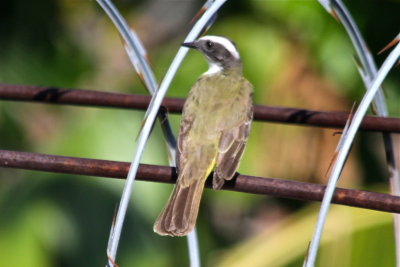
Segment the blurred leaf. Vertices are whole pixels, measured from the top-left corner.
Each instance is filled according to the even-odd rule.
[[[340,206],[334,206],[331,210],[321,243],[321,251],[318,261],[318,266],[371,266],[393,266],[395,262],[393,240],[393,232],[391,226],[391,215],[378,212]],[[316,207],[305,209],[288,217],[286,220],[259,233],[245,242],[223,252],[220,258],[214,266],[222,267],[249,266],[255,267],[260,266],[276,267],[281,266],[298,266],[302,261],[309,241],[308,239],[312,232],[317,211]],[[381,255],[385,255],[384,260]]]

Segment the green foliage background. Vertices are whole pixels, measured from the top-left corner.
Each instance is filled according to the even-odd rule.
[[[231,37],[237,44],[245,67],[245,76],[255,85],[255,104],[281,105],[330,110],[349,110],[354,101],[360,101],[364,90],[353,60],[354,51],[342,27],[315,1],[228,1],[209,33]],[[146,93],[125,56],[119,37],[108,19],[94,1],[47,0],[37,1],[5,1],[0,12],[0,82],[7,83],[93,89],[119,92]],[[0,266],[104,266],[106,260],[105,251],[112,217],[124,182],[107,179],[9,169],[0,169]],[[319,205],[288,200],[230,192],[206,190],[198,218],[198,232],[203,266],[300,266],[313,230]],[[130,161],[143,114],[137,111],[34,104],[0,101],[0,148],[51,154],[126,161]],[[394,266],[394,245],[391,214],[335,206],[330,213],[318,261],[320,266]],[[303,168],[296,167],[296,162],[309,154],[319,157],[321,152],[333,156],[334,147],[327,148],[324,144],[308,150],[301,146],[322,133],[321,129],[308,129],[255,122],[240,170],[246,174],[324,183],[323,174],[329,166],[310,159]],[[152,225],[172,189],[171,185],[138,182],[135,187],[121,242],[118,260],[119,266],[188,266],[186,239],[160,237],[152,232]],[[196,0],[186,14],[178,14],[174,7],[188,1],[158,1],[169,18],[181,17],[181,24],[164,30],[165,37],[156,39],[163,22],[156,20],[148,2],[124,0],[116,3],[133,27],[145,41],[157,76],[162,77],[190,26],[189,22],[202,3]],[[350,173],[342,178],[343,186],[386,192],[388,187],[381,137],[378,133],[360,133],[352,153]],[[400,3],[396,0],[345,1],[359,26],[374,55],[398,33]],[[184,97],[196,79],[207,68],[202,56],[191,51],[178,73],[168,94],[174,97]],[[146,148],[143,163],[168,165],[160,129],[157,125]],[[384,84],[391,116],[400,116],[400,80],[396,68]],[[296,90],[300,77],[308,77],[304,87],[310,91]],[[179,123],[179,116],[171,115],[171,122],[176,130]],[[336,130],[328,130],[328,140],[334,144],[338,139],[331,134]],[[375,56],[379,66],[385,56]],[[289,154],[297,154],[295,158],[286,159]],[[301,73],[293,79],[292,71]],[[275,148],[272,143],[286,143]]]

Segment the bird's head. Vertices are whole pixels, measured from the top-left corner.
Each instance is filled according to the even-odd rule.
[[[224,37],[216,36],[205,36],[200,38],[193,42],[183,43],[182,46],[193,48],[203,53],[206,58],[209,65],[209,69],[207,73],[212,74],[220,71],[227,70],[233,68],[241,68],[241,62],[239,54],[234,43],[230,40]]]

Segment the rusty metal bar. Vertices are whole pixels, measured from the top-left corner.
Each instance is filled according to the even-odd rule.
[[[0,84],[0,99],[18,101],[28,101],[52,104],[61,104],[91,106],[121,108],[146,110],[150,100],[150,96],[127,94],[104,92],[89,90],[80,90],[49,87],[18,85]],[[256,105],[254,111],[254,120],[313,126],[333,128],[343,128],[348,117],[348,113],[344,112],[328,112],[302,109]],[[383,118],[372,116],[366,116],[363,121],[360,128],[361,130],[400,133],[400,118]],[[171,98],[167,98],[163,101],[163,105],[171,113],[180,113],[185,99]]]
[[[129,168],[129,163],[112,161],[49,155],[35,153],[0,150],[0,167],[15,168],[42,171],[115,178],[125,179]],[[243,175],[238,175],[234,180],[226,182],[223,189],[227,190],[257,194],[308,201],[321,201],[326,187],[322,185],[294,181]],[[334,195],[333,203],[350,206],[381,211],[387,212],[400,213],[400,197],[387,194],[378,193],[359,190],[337,188]],[[141,164],[138,170],[137,180],[170,183],[175,183],[177,177],[174,168],[163,166],[147,165]],[[209,182],[206,187],[212,187]]]

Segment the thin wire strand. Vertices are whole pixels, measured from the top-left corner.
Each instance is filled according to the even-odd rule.
[[[152,96],[157,91],[157,82],[154,74],[147,59],[147,53],[139,38],[136,34],[128,25],[122,16],[112,2],[107,0],[96,0],[110,18],[125,41],[125,49],[134,68],[147,89]],[[160,112],[158,115],[164,137],[167,147],[169,163],[171,167],[176,167],[176,140],[169,122],[167,112]],[[194,229],[192,234],[187,236],[188,241],[188,245],[190,265],[198,267],[200,266],[200,253],[198,249],[197,240],[196,229]],[[112,246],[113,235],[114,231],[114,222],[113,222],[110,233],[108,248]],[[106,254],[111,254],[108,250]]]
[[[318,249],[318,248],[327,215],[334,192],[336,184],[342,171],[344,164],[358,129],[363,117],[386,76],[397,60],[400,55],[400,42],[386,59],[375,78],[372,86],[368,89],[354,115],[347,132],[343,133],[344,139],[341,148],[338,152],[337,156],[332,168],[327,187],[318,217],[317,222],[307,255],[304,262],[304,267],[314,267]]]
[[[341,0],[319,0],[319,1],[329,13],[342,23],[355,49],[360,60],[360,65],[357,63],[357,67],[362,78],[366,90],[371,87],[373,81],[377,73],[377,68],[373,57],[355,22],[347,8]],[[389,176],[391,192],[396,195],[400,195],[400,186],[399,167],[395,156],[399,151],[398,147],[394,146],[392,137],[390,133],[383,133],[383,138]],[[373,99],[372,108],[373,113],[383,117],[388,117],[388,112],[383,93],[383,89],[381,86]],[[394,223],[396,255],[396,266],[400,266],[400,218],[398,215],[394,215]],[[390,43],[383,51],[394,44]]]

